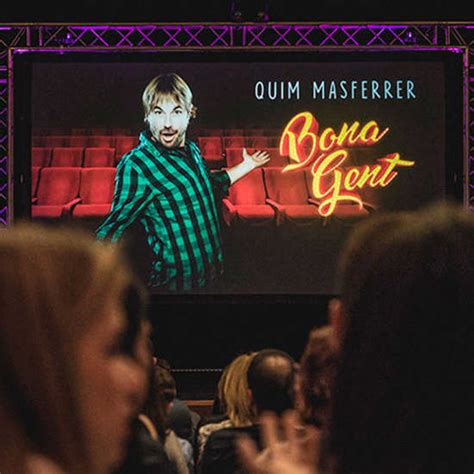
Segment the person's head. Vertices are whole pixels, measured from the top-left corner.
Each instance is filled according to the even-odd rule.
[[[469,458],[469,443],[466,434],[470,428],[466,413],[470,404],[464,403],[467,387],[473,387],[471,346],[474,270],[474,218],[465,210],[445,204],[401,215],[396,214],[359,224],[348,243],[342,266],[342,309],[346,320],[340,365],[335,386],[331,438],[331,445],[341,473],[354,472],[417,472],[464,472],[457,467]]]
[[[250,391],[256,414],[259,415],[266,411],[270,411],[279,414],[292,408],[294,404],[294,387],[295,363],[292,357],[284,351],[269,348],[259,351],[250,364],[247,373],[248,386]]]
[[[191,118],[195,117],[197,109],[193,104],[193,98],[191,90],[188,84],[176,73],[169,73],[156,76],[147,85],[143,93],[142,99],[144,111],[144,120],[150,131],[152,138],[168,148],[182,147],[185,143],[186,133]]]
[[[9,413],[9,435],[0,441],[0,470],[4,471],[13,451],[17,457],[16,470],[24,472],[21,466],[28,452],[38,452],[52,459],[69,472],[104,473],[123,456],[131,420],[142,401],[146,390],[146,372],[137,352],[144,358],[143,350],[139,350],[144,325],[136,323],[130,330],[128,322],[137,316],[127,315],[127,309],[136,308],[140,294],[127,267],[123,263],[117,247],[81,233],[26,224],[19,224],[0,232],[0,306],[2,314],[0,321],[0,417],[3,421]]]
[[[303,420],[318,427],[323,427],[327,425],[330,414],[330,407],[332,388],[337,368],[338,358],[338,353],[334,338],[332,327],[329,325],[324,326],[312,329],[309,334],[307,343],[300,360],[298,377],[299,381],[299,386],[296,395],[300,403],[298,409]]]
[[[245,353],[238,356],[229,364],[225,379],[222,387],[223,397],[225,404],[225,412],[234,426],[239,427],[250,425],[254,420],[254,416],[249,395],[247,376],[248,367],[255,356],[256,352]]]
[[[172,374],[170,368],[168,364],[161,364],[159,358],[157,363],[154,368],[155,376],[155,384],[157,393],[163,400],[167,412],[170,409],[173,401],[177,395],[177,390],[176,383],[175,379]]]

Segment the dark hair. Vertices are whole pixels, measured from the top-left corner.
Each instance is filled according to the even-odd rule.
[[[409,472],[424,473],[469,472],[458,468],[463,463],[468,463],[472,453],[468,434],[472,429],[467,413],[473,408],[463,400],[473,400],[467,393],[473,387],[471,338],[473,326],[474,293],[472,287],[474,280],[474,219],[467,211],[451,204],[440,204],[424,210],[385,218],[384,226],[378,219],[360,224],[347,244],[351,250],[342,269],[343,289],[342,299],[347,319],[346,332],[334,394],[333,421],[331,431],[331,449],[338,464],[338,473],[360,472],[381,473]]]
[[[330,412],[331,394],[338,363],[338,356],[332,328],[331,326],[328,325],[312,329],[309,334],[308,340],[300,360],[300,386],[303,405],[301,408],[301,415],[306,422],[321,428],[325,427],[329,421]]]
[[[146,312],[147,295],[143,287],[135,280],[126,287],[123,293],[123,301],[127,322],[127,330],[123,336],[122,345],[123,352],[133,357],[134,357],[135,344],[140,332],[141,325],[143,322],[148,320]],[[151,340],[150,342],[150,354],[151,352]]]
[[[252,394],[253,400],[256,406],[257,413],[261,413],[264,411],[271,411],[280,414],[287,410],[292,408],[294,404],[294,380],[295,362],[291,356],[285,352],[277,349],[264,349],[259,351],[250,364],[247,373],[248,386]]]

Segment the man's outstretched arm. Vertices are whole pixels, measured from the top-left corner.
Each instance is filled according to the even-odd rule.
[[[131,166],[126,165],[118,168],[116,177],[114,195],[110,212],[104,221],[99,227],[96,232],[97,238],[102,239],[108,238],[115,242],[120,237],[127,227],[134,222],[147,204],[151,194],[147,192],[147,185],[145,179]]]
[[[271,158],[268,152],[262,151],[257,151],[250,155],[244,147],[243,152],[243,161],[239,163],[231,168],[226,169],[227,173],[230,178],[230,184],[232,184],[246,175],[254,169],[262,166],[268,162]]]

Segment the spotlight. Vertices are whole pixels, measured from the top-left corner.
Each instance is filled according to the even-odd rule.
[[[246,21],[267,22],[270,20],[270,0],[259,0],[255,1],[237,0],[232,0],[230,3],[230,17],[231,21],[236,22]]]
[[[411,30],[407,31],[404,37],[404,41],[406,45],[407,44],[413,45],[417,44],[417,38],[415,34],[411,31],[409,31]]]

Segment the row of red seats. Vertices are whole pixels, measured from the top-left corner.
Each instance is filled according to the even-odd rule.
[[[94,127],[90,128],[66,127],[37,127],[33,129],[33,136],[69,135],[80,136],[92,136],[96,135],[103,136],[110,135],[114,136],[121,135],[137,135],[136,131],[131,128],[115,128]],[[192,130],[195,136],[218,136],[241,135],[253,136],[258,135],[271,136],[280,134],[280,129],[264,128],[202,128],[197,130]]]
[[[37,147],[106,147],[115,148],[120,150],[124,148],[128,150],[137,144],[138,140],[137,136],[81,135],[47,135],[43,136],[33,136],[32,146]],[[225,148],[238,147],[279,147],[279,136],[247,135],[232,135],[230,136],[198,136],[197,141],[203,153],[217,154],[221,154]]]
[[[44,147],[48,148],[63,147],[76,147],[83,148],[90,147],[113,148],[115,149],[116,156],[121,156],[138,144],[138,136],[122,136],[124,135],[116,136],[93,135],[89,136],[59,135],[46,136],[33,136],[32,141],[32,147]]]
[[[243,224],[249,225],[282,225],[286,224],[307,225],[318,223],[326,225],[328,218],[322,217],[318,211],[319,202],[311,192],[313,177],[309,168],[283,173],[281,168],[269,167],[256,169],[230,187],[229,196],[223,199],[223,214],[224,220],[228,226]],[[353,203],[338,203],[331,218],[346,220],[360,219],[367,216],[370,211],[374,209],[374,205],[367,202],[363,208]]]
[[[306,225],[319,221],[325,223],[326,219],[322,217],[318,211],[319,203],[312,194],[312,176],[309,169],[295,170],[283,174],[281,168],[269,167],[254,170],[230,187],[229,196],[222,200],[224,219],[228,226],[241,223],[256,225],[268,224],[281,225],[287,222]],[[104,216],[109,212],[114,190],[115,167],[91,168],[65,167],[50,167],[46,168],[32,167],[32,217],[54,218],[67,217],[97,217]],[[351,219],[367,216],[369,207],[360,209],[358,205],[339,203],[333,215],[337,218]]]
[[[115,149],[106,147],[49,147],[33,147],[31,160],[32,166],[45,167],[111,167],[116,166],[117,162],[120,157],[117,157]]]
[[[32,167],[32,218],[55,218],[74,217],[81,218],[105,216],[110,210],[113,194],[116,168],[112,167],[90,168],[66,167]]]
[[[116,149],[107,147],[32,147],[32,166],[47,167],[51,166],[56,167],[72,166],[73,167],[106,167],[115,166],[126,151],[122,150],[122,154],[117,155]],[[234,166],[242,161],[242,148],[227,148],[218,155],[203,153],[203,157],[211,169],[226,166]],[[278,148],[261,147],[260,150],[269,152],[271,159],[268,166],[278,167],[285,166],[289,163],[287,158],[280,155]],[[247,148],[251,154],[256,148]]]
[[[136,131],[134,129],[127,127],[112,127],[114,128],[98,127],[85,128],[79,127],[34,127],[32,131],[33,136],[64,135],[136,135]]]
[[[245,147],[254,148],[279,148],[279,136],[267,136],[257,135],[253,136],[235,135],[231,136],[198,136],[198,144],[203,156],[208,157],[208,160],[212,161],[216,161],[223,156],[224,152],[227,148],[241,148]]]

